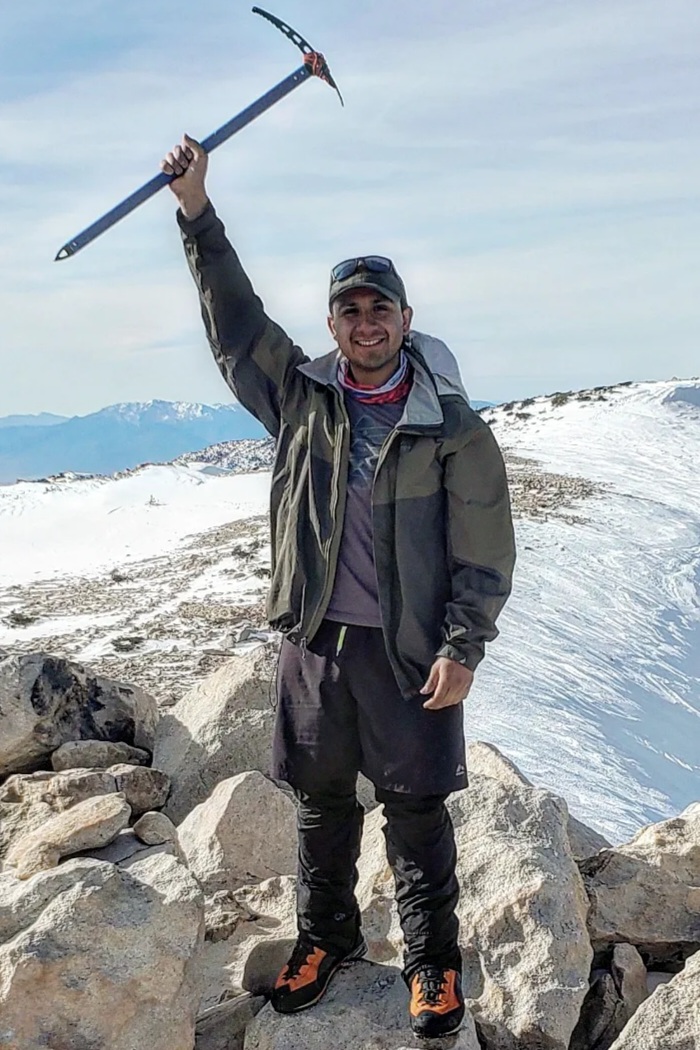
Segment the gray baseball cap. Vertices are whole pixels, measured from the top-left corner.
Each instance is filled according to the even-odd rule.
[[[382,256],[365,256],[345,260],[334,267],[331,272],[329,295],[329,307],[338,296],[347,291],[358,288],[368,288],[376,290],[382,295],[404,308],[408,305],[405,287],[391,260]]]

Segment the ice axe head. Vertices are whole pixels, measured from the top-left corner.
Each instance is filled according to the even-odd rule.
[[[266,19],[274,25],[300,49],[304,56],[304,64],[310,69],[311,73],[329,84],[338,94],[342,105],[345,105],[338,87],[331,74],[329,67],[323,54],[314,50],[310,44],[298,33],[294,29],[272,14],[254,5],[252,11]]]

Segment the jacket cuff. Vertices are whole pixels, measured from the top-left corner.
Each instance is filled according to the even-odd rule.
[[[449,644],[444,644],[437,653],[436,658],[444,657],[452,660],[464,666],[473,672],[475,671],[484,656],[483,648],[476,649],[472,647],[466,652]]]
[[[177,209],[176,217],[179,227],[186,236],[196,236],[208,230],[214,226],[217,218],[215,210],[210,200],[203,212],[193,220],[190,220],[185,217],[180,208]]]

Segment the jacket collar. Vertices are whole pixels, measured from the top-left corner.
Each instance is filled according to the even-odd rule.
[[[432,428],[443,426],[444,416],[440,403],[435,378],[426,366],[424,358],[408,342],[404,342],[404,348],[414,370],[414,379],[403,415],[398,425],[399,429]],[[297,366],[298,370],[314,381],[343,392],[337,380],[337,374],[340,351],[336,350],[330,353]]]

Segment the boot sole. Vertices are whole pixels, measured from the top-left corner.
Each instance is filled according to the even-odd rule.
[[[462,1027],[463,1023],[463,1017],[454,1027],[439,1034],[430,1035],[419,1032],[412,1029],[414,1037],[419,1040],[425,1042],[431,1042],[435,1040],[447,1038],[452,1036],[458,1033]]]

